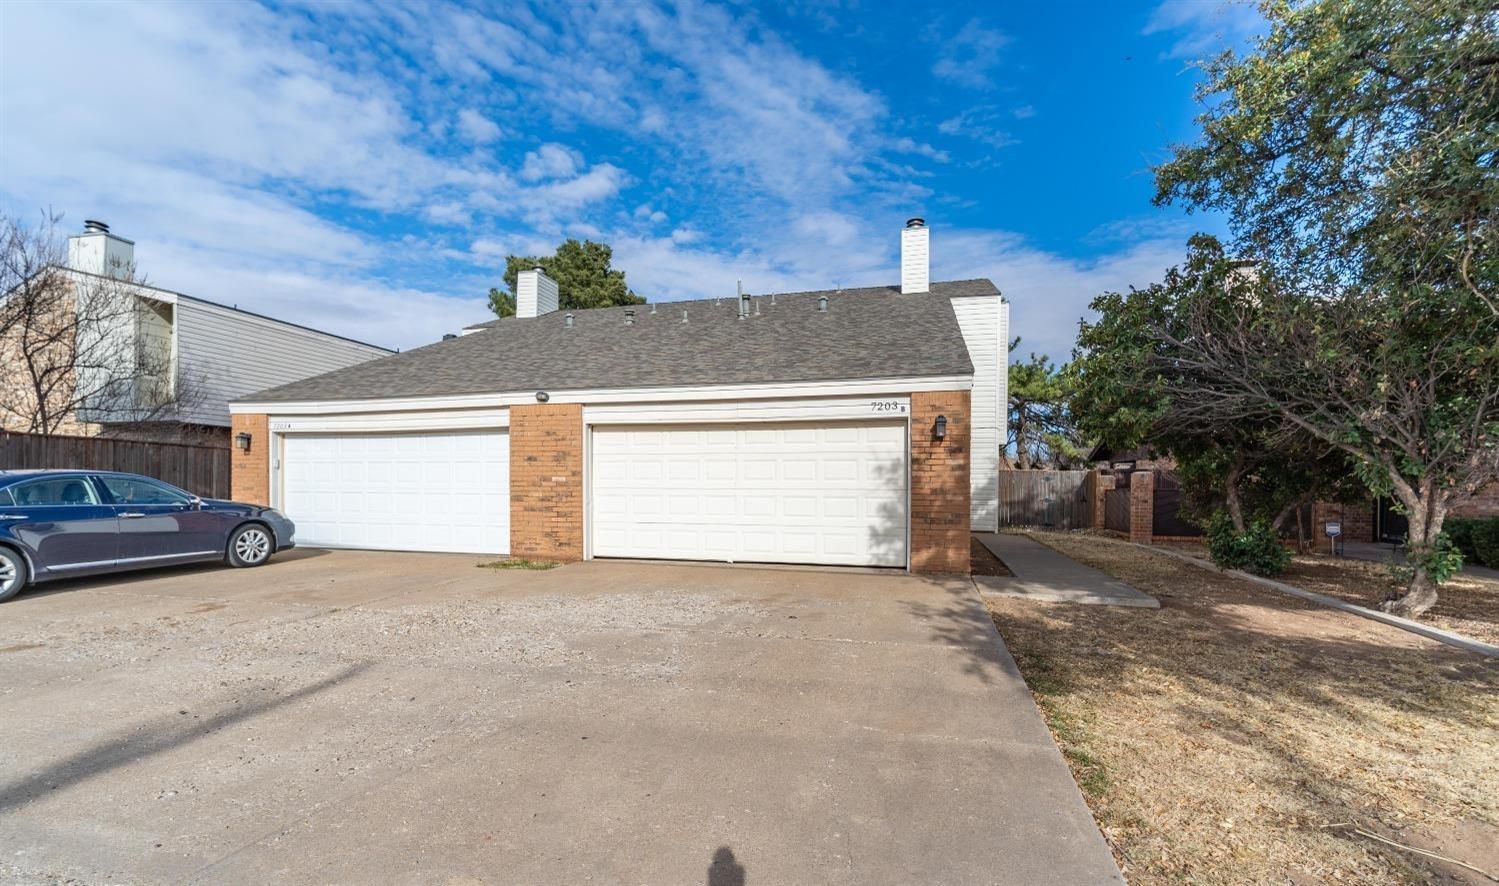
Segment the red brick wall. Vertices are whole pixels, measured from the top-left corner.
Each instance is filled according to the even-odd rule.
[[[1449,516],[1463,518],[1490,517],[1499,516],[1499,482],[1483,488],[1473,497],[1459,504],[1451,509]]]
[[[233,500],[252,504],[269,505],[269,449],[271,441],[268,429],[268,417],[264,414],[236,414],[231,416],[231,496]],[[233,444],[233,437],[242,432],[247,432],[252,436],[249,451],[242,451]]]
[[[583,433],[581,404],[536,404],[510,407],[510,544],[511,556],[560,561],[580,560],[583,556]]]
[[[1136,543],[1151,544],[1153,540],[1154,488],[1155,475],[1153,471],[1146,470],[1133,472],[1130,477],[1130,521],[1129,540]]]
[[[1368,501],[1349,505],[1325,502],[1314,503],[1312,523],[1309,531],[1313,542],[1321,542],[1324,548],[1327,544],[1324,528],[1327,522],[1341,522],[1341,537],[1344,541],[1363,542],[1372,542],[1374,538],[1374,503]]]
[[[912,393],[911,450],[911,561],[913,571],[923,573],[970,573],[970,391],[946,391]],[[932,429],[939,414],[947,417],[947,431],[944,441],[933,440]]]

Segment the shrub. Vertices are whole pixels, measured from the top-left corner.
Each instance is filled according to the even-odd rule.
[[[1227,513],[1219,512],[1210,517],[1206,537],[1211,560],[1222,569],[1236,569],[1263,576],[1271,576],[1281,574],[1290,563],[1291,553],[1281,542],[1267,522],[1260,520],[1252,521],[1243,532],[1236,531]]]
[[[1499,569],[1499,517],[1448,519],[1444,525],[1444,534],[1448,535],[1456,549],[1462,553],[1464,560]]]

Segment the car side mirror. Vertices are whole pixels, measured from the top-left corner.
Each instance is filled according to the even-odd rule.
[[[202,503],[202,499],[194,495],[189,501],[190,509],[197,510],[201,509]]]

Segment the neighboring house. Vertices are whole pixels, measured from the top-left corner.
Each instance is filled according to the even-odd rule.
[[[538,270],[520,274],[516,316],[484,324],[450,340],[244,397],[230,404],[237,438],[247,447],[232,454],[235,497],[278,506],[297,522],[299,543],[316,546],[472,552],[567,560],[597,556],[884,566],[927,572],[968,572],[970,529],[997,529],[1001,405],[1006,400],[1008,308],[990,280],[928,283],[929,228],[914,218],[902,233],[901,285],[727,298],[559,312],[556,284]]]
[[[58,337],[59,345],[106,356],[70,365],[84,391],[110,391],[78,404],[55,430],[60,433],[93,436],[126,436],[156,440],[229,443],[229,401],[246,393],[390,355],[391,350],[129,280],[134,266],[134,242],[112,234],[106,224],[89,220],[83,233],[68,238],[68,265],[60,279],[73,288],[71,296],[54,301],[74,322],[56,324],[69,334]],[[36,397],[28,388],[13,342],[0,342],[0,355],[6,378],[4,395],[9,398]],[[125,304],[84,315],[88,294]],[[0,430],[24,430],[14,414],[0,413]],[[125,383],[106,387],[90,375],[118,375]]]

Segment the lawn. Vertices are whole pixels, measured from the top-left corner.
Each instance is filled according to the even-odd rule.
[[[1322,553],[1295,555],[1288,570],[1275,578],[1290,584],[1371,608],[1402,592],[1403,586],[1395,577],[1390,565],[1347,557],[1333,557]],[[1421,617],[1421,621],[1490,644],[1499,645],[1499,580],[1460,572],[1440,586],[1438,604]],[[1173,542],[1162,546],[1205,559],[1209,556],[1203,543]]]
[[[1038,533],[1032,537],[1159,598],[1161,610],[1052,604],[994,597],[990,610],[1059,741],[1127,877],[1134,883],[1493,882],[1476,873],[1352,834],[1348,825],[1499,873],[1499,663],[1150,552],[1081,535]]]

